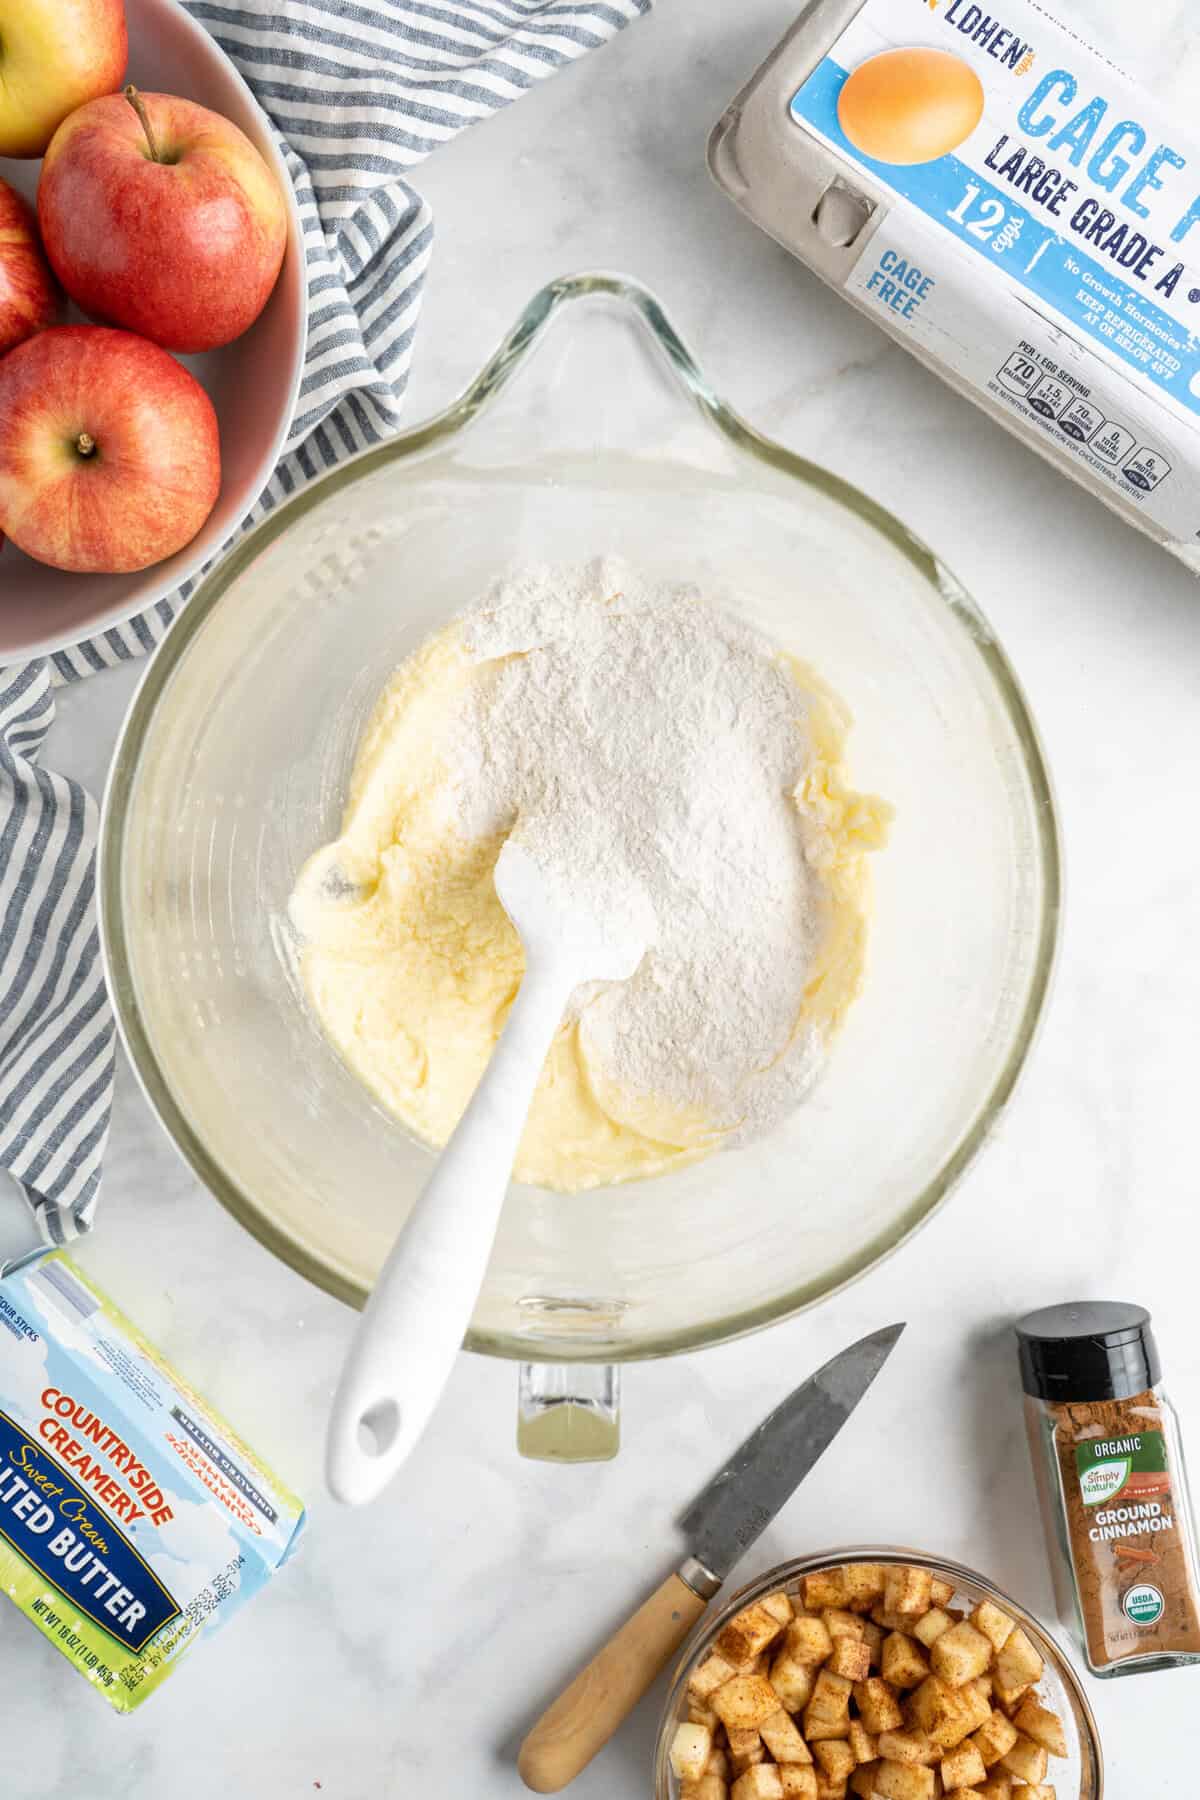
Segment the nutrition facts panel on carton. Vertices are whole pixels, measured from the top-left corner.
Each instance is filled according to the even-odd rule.
[[[1065,436],[1086,447],[1102,465],[1119,471],[1121,478],[1133,488],[1149,494],[1171,473],[1172,463],[1161,449],[1139,440],[1137,432],[1118,420],[1108,418],[1087,396],[1087,386],[1058,370],[1058,365],[1028,343],[1022,343],[1008,358],[996,376],[1002,388],[1024,400],[1029,408],[1042,418],[1053,422]]]
[[[1086,380],[1071,367],[1065,342],[1049,349],[1030,338],[1021,338],[995,370],[987,384],[990,392],[1030,425],[1041,425],[1061,449],[1079,457],[1133,504],[1147,505],[1153,516],[1180,532],[1184,513],[1195,515],[1188,533],[1200,536],[1200,509],[1185,485],[1171,479],[1178,460],[1161,433],[1138,416],[1127,400],[1121,401],[1119,380],[1099,391],[1096,379]]]

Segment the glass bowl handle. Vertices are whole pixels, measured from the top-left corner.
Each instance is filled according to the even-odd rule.
[[[538,1363],[522,1363],[519,1372],[517,1446],[520,1454],[528,1459],[566,1463],[604,1462],[616,1456],[620,1446],[620,1371],[619,1366],[587,1363]]]

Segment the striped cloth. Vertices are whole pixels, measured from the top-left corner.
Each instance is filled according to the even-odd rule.
[[[309,285],[310,339],[300,401],[287,452],[246,524],[255,523],[315,475],[397,430],[433,233],[432,215],[405,175],[435,149],[649,10],[652,0],[243,0],[236,5],[184,0],[238,66],[274,123],[299,201]],[[115,1034],[102,979],[94,911],[95,803],[78,784],[40,767],[41,746],[54,718],[53,688],[153,650],[194,583],[139,617],[43,661],[0,671],[0,1166],[21,1183],[45,1241],[59,1243],[91,1225],[112,1109]]]

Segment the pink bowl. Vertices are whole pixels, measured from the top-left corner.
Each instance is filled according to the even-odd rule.
[[[0,665],[53,651],[124,621],[158,601],[199,570],[231,536],[263,490],[280,455],[295,411],[303,369],[307,326],[307,290],[301,226],[292,185],[266,119],[248,87],[209,34],[174,0],[126,0],[130,42],[129,79],[144,89],[179,94],[195,100],[234,121],[258,147],[276,173],[289,207],[289,240],[281,277],[263,314],[245,336],[224,349],[184,360],[209,392],[219,419],[224,476],[216,507],[200,534],[173,558],[133,575],[81,575],[62,572],[29,560],[9,542],[0,555]],[[0,176],[33,199],[40,164],[0,158]]]

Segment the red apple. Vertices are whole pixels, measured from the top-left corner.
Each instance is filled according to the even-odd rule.
[[[277,280],[286,246],[287,211],[277,180],[258,151],[235,125],[214,112],[184,99],[127,90],[83,105],[59,127],[45,156],[38,193],[38,210],[45,250],[66,290],[88,316],[130,329],[169,349],[188,353],[215,348],[241,335],[260,314]]]
[[[0,527],[19,548],[38,560],[69,571],[111,573],[137,571],[171,555],[194,538],[210,514],[221,486],[218,428],[212,404],[194,377],[162,349],[128,333],[91,326],[68,326],[45,329],[0,360]]]
[[[57,128],[67,115],[91,98],[118,90],[126,72],[128,48],[124,0],[0,0],[0,157],[40,157]]]
[[[42,253],[33,212],[21,195],[0,179],[0,356],[55,320],[61,299],[56,281]]]

